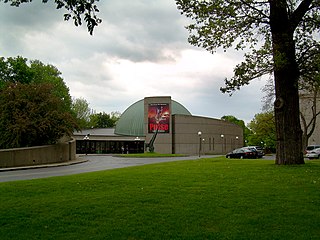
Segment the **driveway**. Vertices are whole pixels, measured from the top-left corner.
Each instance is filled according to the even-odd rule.
[[[24,168],[8,169],[0,169],[0,182],[4,182],[22,180],[27,180],[40,178],[44,178],[56,176],[62,176],[82,173],[98,171],[112,169],[128,167],[141,165],[158,163],[165,162],[185,160],[192,160],[199,159],[199,156],[178,157],[158,158],[130,158],[116,157],[109,155],[83,155],[78,157],[78,161],[66,164],[56,164],[38,167],[34,166]],[[217,155],[211,156],[205,155],[207,156],[201,156],[201,158],[217,157]]]

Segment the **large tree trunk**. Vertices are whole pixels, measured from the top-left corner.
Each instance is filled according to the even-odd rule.
[[[282,0],[269,0],[270,4],[270,23],[272,36],[273,46],[274,72],[276,99],[274,104],[275,110],[275,115],[277,139],[276,152],[277,150],[276,160],[276,164],[303,164],[304,162],[302,148],[302,133],[299,116],[299,96],[298,87],[299,71],[295,57],[295,46],[293,38],[293,33],[294,31],[290,25],[286,8],[286,1]]]

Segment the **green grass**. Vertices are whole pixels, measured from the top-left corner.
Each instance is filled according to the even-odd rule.
[[[179,157],[188,156],[184,154],[168,154],[152,153],[148,152],[146,153],[129,154],[120,154],[116,156],[120,157],[135,158],[151,158],[168,157]]]
[[[192,160],[149,165],[84,174],[27,181],[0,183],[0,239],[136,239],[273,239],[320,239],[320,161],[308,161],[304,166],[276,166],[273,161],[259,160],[227,160],[223,158]]]

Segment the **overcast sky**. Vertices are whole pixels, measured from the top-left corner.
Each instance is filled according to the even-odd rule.
[[[255,114],[261,112],[263,94],[261,90],[265,83],[261,80],[256,80],[249,85],[234,93],[232,97],[227,94],[222,94],[219,89],[223,86],[225,77],[232,77],[233,69],[242,59],[242,54],[231,51],[225,53],[221,51],[213,54],[192,46],[187,42],[188,32],[184,27],[187,23],[185,16],[181,16],[173,0],[103,0],[98,3],[100,11],[99,17],[104,21],[94,31],[94,36],[89,35],[85,26],[75,27],[71,21],[67,22],[63,21],[63,11],[55,10],[55,6],[50,3],[43,4],[38,1],[22,5],[18,8],[0,2],[0,56],[9,57],[22,56],[29,59],[37,59],[46,64],[52,64],[60,70],[72,96],[85,98],[93,109],[109,113],[113,111],[122,112],[133,103],[145,97],[154,96],[169,96],[183,105],[194,115],[220,118],[224,115],[232,115],[247,122],[251,121]]]

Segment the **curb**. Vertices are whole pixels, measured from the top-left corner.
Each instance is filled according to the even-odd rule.
[[[77,158],[76,160],[68,161],[69,162],[55,163],[50,164],[34,165],[26,166],[16,167],[0,168],[0,172],[12,171],[23,170],[33,169],[44,168],[55,167],[66,166],[83,163],[89,161],[86,159],[81,159]]]

